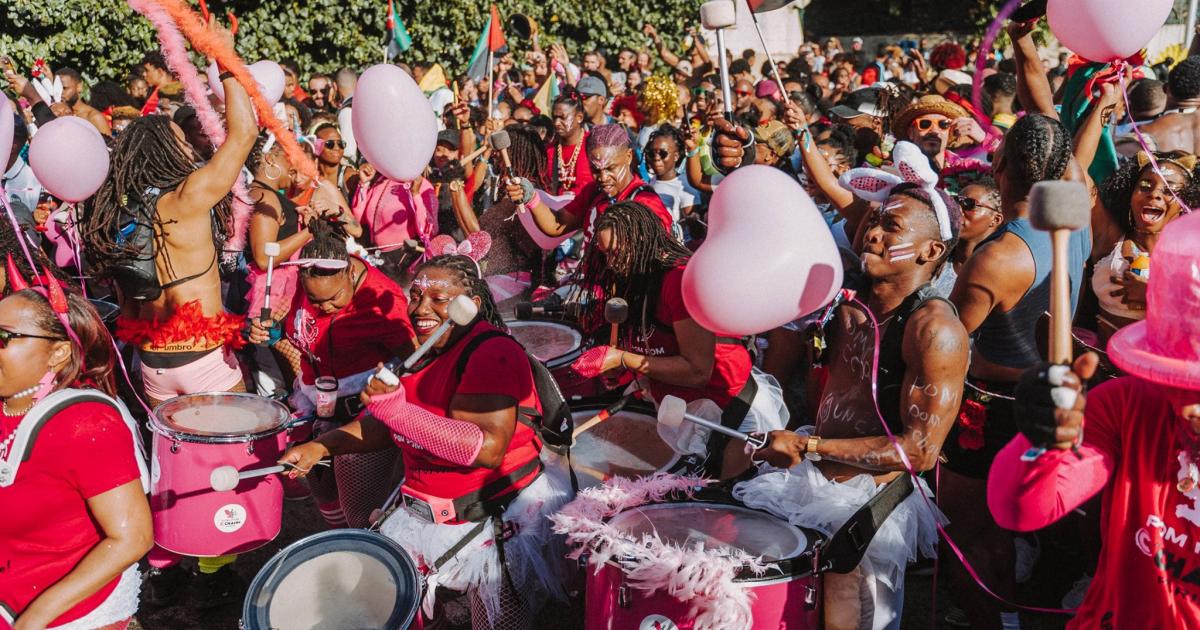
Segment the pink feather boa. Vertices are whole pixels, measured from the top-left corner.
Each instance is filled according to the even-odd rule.
[[[708,482],[697,477],[681,477],[660,473],[653,476],[637,479],[613,478],[602,485],[581,491],[577,498],[551,517],[555,532],[566,536],[568,541],[575,549],[570,556],[577,559],[586,551],[590,552],[589,563],[598,571],[607,561],[618,565],[634,588],[647,592],[664,590],[680,601],[691,604],[689,614],[694,618],[696,630],[715,630],[733,628],[749,628],[752,624],[751,591],[733,582],[738,573],[747,568],[760,576],[772,565],[742,551],[729,549],[684,548],[664,542],[657,536],[649,535],[635,539],[609,526],[606,521],[616,514],[649,503],[661,502],[670,493],[680,491],[690,494],[694,488]]]
[[[186,99],[195,109],[205,135],[218,147],[226,141],[226,133],[220,115],[216,112],[209,100],[207,88],[189,57],[185,41],[169,12],[152,0],[127,0],[129,6],[145,17],[155,26],[160,44],[168,65],[173,73],[178,77],[184,89]],[[232,214],[233,223],[227,248],[236,251],[244,249],[249,222],[253,207],[244,181],[239,177],[233,185]]]

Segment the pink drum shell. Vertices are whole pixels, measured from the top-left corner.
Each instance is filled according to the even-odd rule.
[[[629,600],[628,608],[618,604],[620,587],[624,580],[623,571],[613,563],[607,563],[597,572],[587,568],[585,630],[654,630],[653,616],[667,617],[679,630],[692,630],[695,621],[689,617],[690,606],[661,590],[647,593],[631,587],[627,589]],[[807,577],[784,577],[762,582],[746,582],[744,588],[753,589],[754,597],[752,602],[753,620],[749,630],[816,630],[821,628],[821,595],[819,578]],[[809,585],[815,586],[818,605],[810,610],[804,603]]]
[[[150,425],[154,431],[151,462],[151,506],[155,541],[157,545],[176,554],[201,557],[245,553],[271,542],[280,532],[284,491],[278,475],[267,475],[241,481],[235,489],[222,492],[212,491],[210,477],[212,470],[222,466],[232,466],[241,471],[274,465],[285,449],[287,439],[286,422],[269,430],[243,436],[188,436],[172,435],[153,420]],[[218,394],[237,397],[249,395]]]

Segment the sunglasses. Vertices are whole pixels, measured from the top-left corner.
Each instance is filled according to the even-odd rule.
[[[709,90],[704,88],[696,87],[692,89],[692,94],[697,97],[702,96],[707,96],[713,94],[713,90]]]
[[[646,149],[645,154],[650,159],[656,158],[665,160],[670,154],[670,152],[664,149]]]
[[[736,90],[734,91],[737,96],[752,96],[755,92],[751,91]]]
[[[324,140],[318,142],[322,142],[325,148],[338,149],[346,149],[346,141],[338,139],[340,140]]]
[[[994,212],[999,212],[996,208],[979,202],[972,198],[961,195],[954,197],[964,213],[973,213],[982,209]]]
[[[946,119],[935,120],[932,118],[919,118],[913,122],[913,126],[917,127],[921,131],[929,131],[934,125],[936,123],[939,129],[943,131],[947,131],[951,128],[953,121]]]
[[[0,349],[6,348],[12,339],[30,338],[41,339],[53,341],[65,341],[65,339],[60,337],[43,335],[31,334],[15,332],[4,329],[0,329]]]

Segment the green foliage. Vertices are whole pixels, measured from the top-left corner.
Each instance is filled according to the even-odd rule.
[[[120,0],[0,0],[0,52],[11,55],[20,69],[27,70],[36,58],[45,58],[52,66],[73,65],[91,79],[122,79],[144,52],[157,46],[152,26]],[[208,0],[213,13],[235,12],[239,20],[238,51],[249,63],[263,58],[295,60],[303,71],[333,71],[342,66],[361,68],[382,60],[387,0]],[[508,0],[498,5],[505,20],[511,13],[524,13],[537,21],[542,31],[541,43],[564,42],[573,58],[594,47],[614,51],[621,46],[644,47],[647,42],[640,29],[647,20],[657,26],[670,45],[677,46],[687,27],[698,23],[699,0],[659,0],[649,11],[641,0]],[[396,6],[415,43],[401,61],[441,61],[451,75],[463,72],[489,11],[487,3],[457,0],[402,0]],[[524,50],[529,43],[513,41],[513,33],[507,33],[512,48]]]

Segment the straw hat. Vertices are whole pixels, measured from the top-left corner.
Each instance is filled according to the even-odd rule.
[[[1200,255],[1195,247],[1200,241],[1200,213],[1192,213],[1174,220],[1163,231],[1151,257],[1153,269],[1147,290],[1147,319],[1122,328],[1108,342],[1108,355],[1115,365],[1127,373],[1158,384],[1200,392],[1200,305]]]
[[[968,114],[963,108],[939,95],[927,95],[921,97],[914,103],[910,105],[894,117],[892,128],[893,134],[900,138],[906,137],[905,133],[914,120],[926,115],[939,114],[951,119],[966,117]]]

